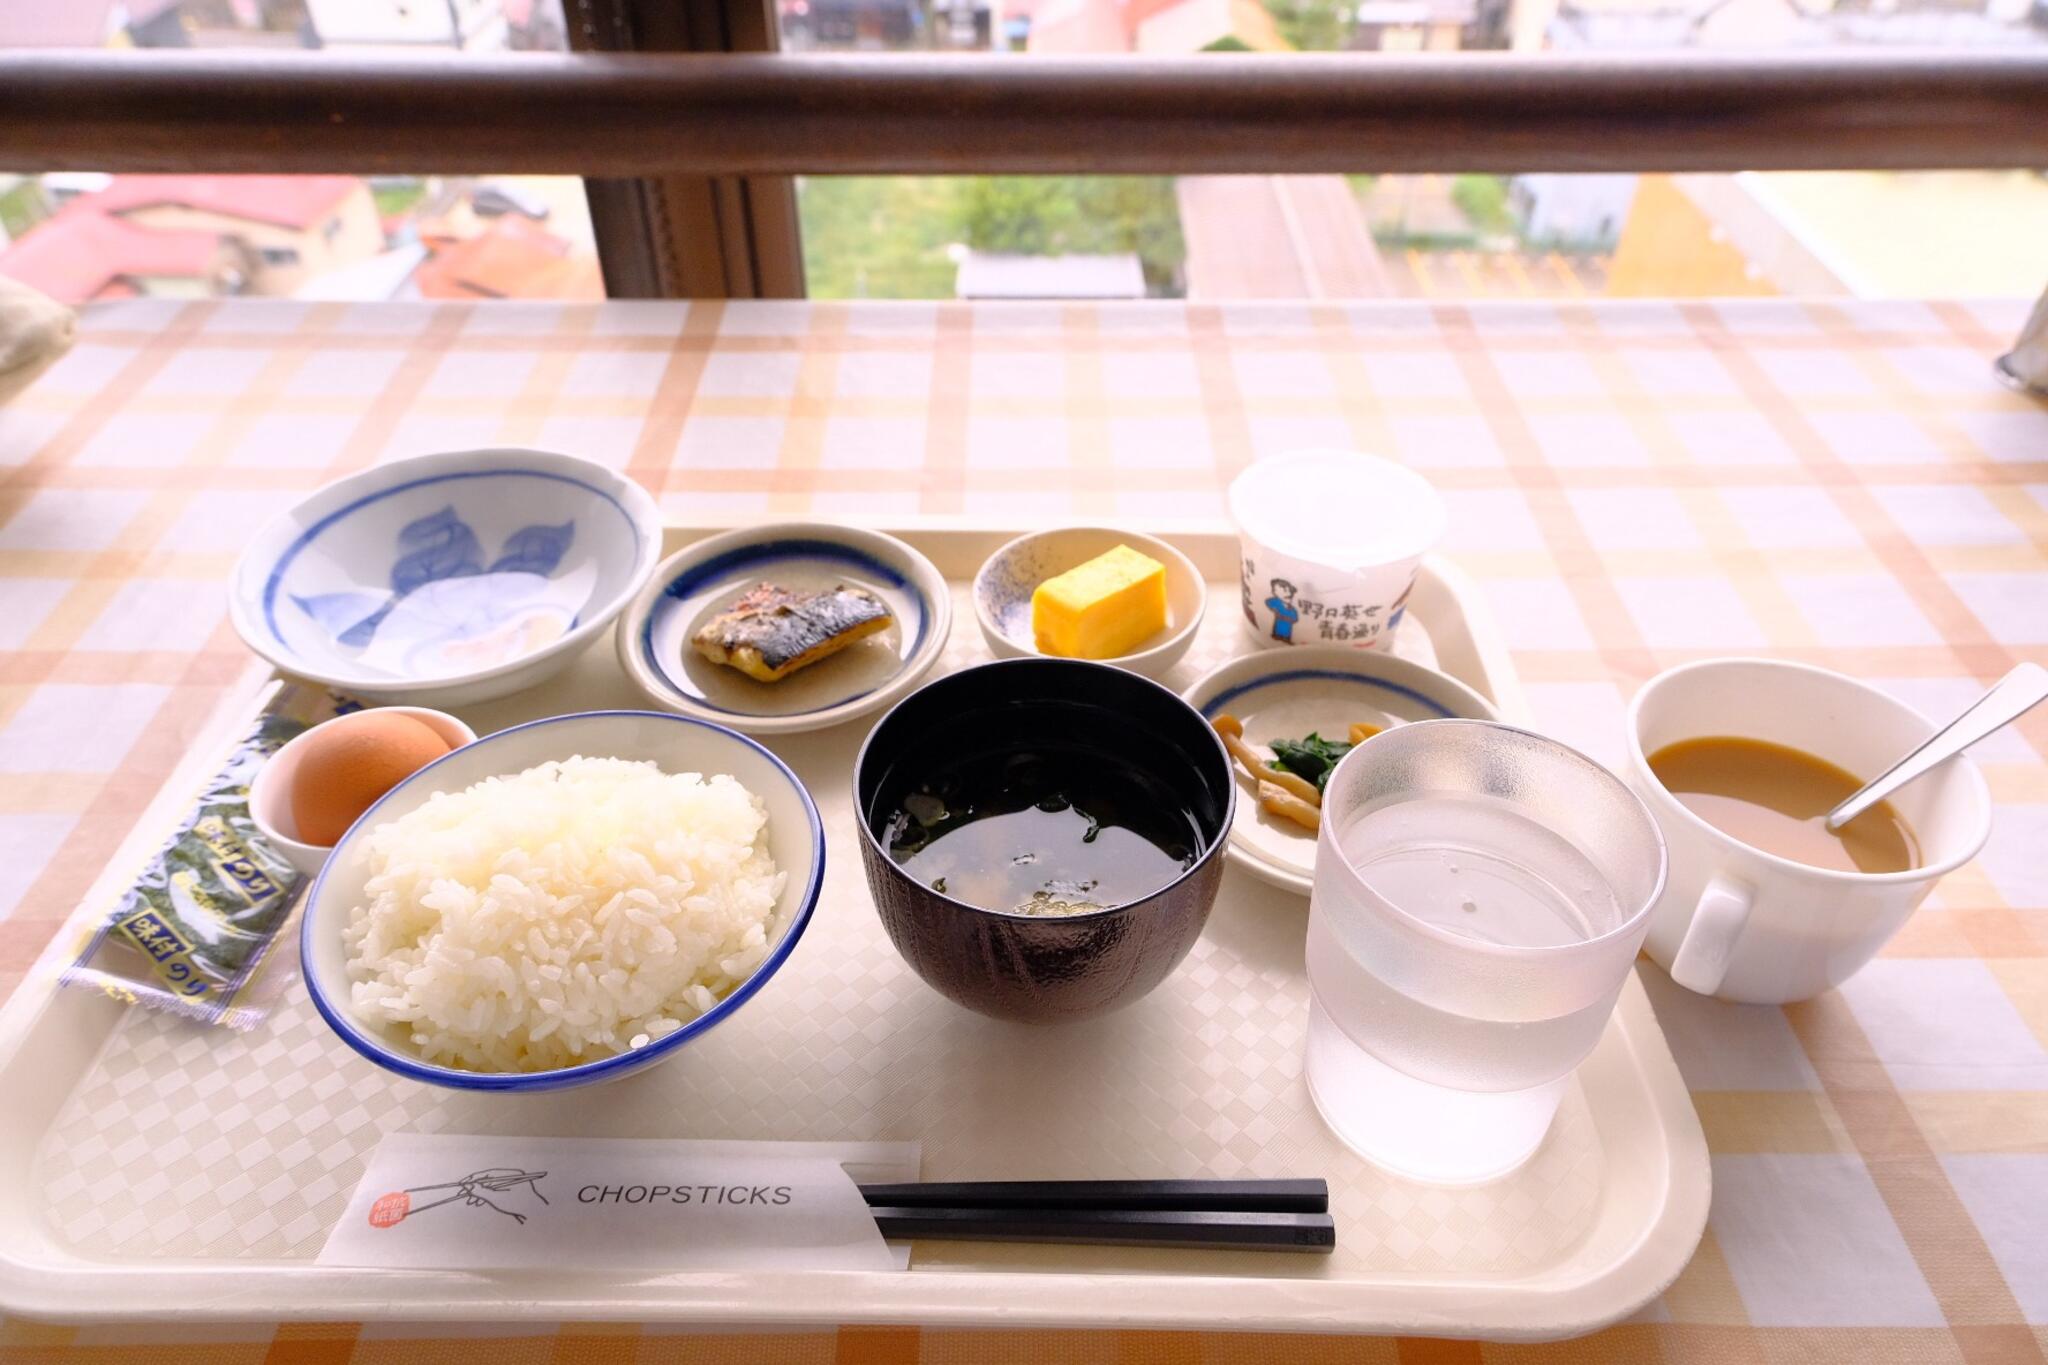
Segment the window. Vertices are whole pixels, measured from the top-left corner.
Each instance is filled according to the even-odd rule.
[[[804,179],[798,189],[806,271],[814,296],[922,297],[1027,292],[1073,297],[1131,291],[1212,299],[1255,297],[1567,298],[1634,295],[1809,294],[1916,297],[2034,294],[2048,275],[2048,177],[2031,172],[1798,173],[1731,175],[1448,175],[1190,176],[1122,181],[1082,178]],[[780,0],[785,49],[982,51],[1021,61],[1035,54],[1340,51],[1368,63],[1383,53],[1497,50],[1555,53],[1702,49],[1736,58],[1764,49],[2048,46],[2048,5],[2015,0],[1402,0]]]
[[[665,224],[605,263],[624,288],[776,293],[804,284],[815,297],[1560,298],[1784,293],[1889,296],[2033,294],[2048,271],[2048,179],[2033,171],[1632,175],[1489,174],[801,178],[678,177],[658,182],[593,182],[612,249],[615,221]],[[1029,61],[1035,55],[1333,52],[1364,65],[1397,53],[1710,51],[1738,60],[1760,49],[2032,47],[2048,52],[2048,0],[1377,0],[773,0],[584,0],[576,13],[598,42],[607,24],[652,43],[702,40],[809,53],[942,52],[990,64]],[[603,292],[584,184],[562,177],[117,177],[75,175],[0,179],[0,266],[71,300],[239,280],[248,292],[311,298],[586,298]],[[0,3],[0,46],[27,41],[352,49],[544,50],[564,46],[561,0],[158,0],[106,10],[65,0]]]
[[[323,299],[600,298],[604,290],[583,182],[567,177],[101,175],[81,173],[36,176],[0,175],[0,274],[12,275],[68,303],[142,294],[184,298],[220,293]],[[176,0],[114,5],[66,0],[0,1],[0,47],[102,47],[357,51],[561,51],[567,47],[561,0]]]

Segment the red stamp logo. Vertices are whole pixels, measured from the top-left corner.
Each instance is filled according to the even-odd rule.
[[[378,1196],[369,1212],[368,1220],[372,1227],[388,1228],[396,1225],[406,1217],[410,1210],[410,1194],[405,1192],[394,1192]]]

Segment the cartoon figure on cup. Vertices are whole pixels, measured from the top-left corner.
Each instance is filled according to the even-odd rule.
[[[1273,613],[1271,637],[1284,643],[1292,643],[1292,632],[1301,615],[1301,611],[1295,604],[1296,587],[1288,580],[1276,578],[1271,581],[1272,595],[1264,603]]]
[[[1405,587],[1389,608],[1387,614],[1386,629],[1391,630],[1399,623],[1414,586],[1414,580],[1412,576],[1407,587]]]

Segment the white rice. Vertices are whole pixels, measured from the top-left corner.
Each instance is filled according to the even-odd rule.
[[[531,1072],[573,1065],[647,1045],[709,1009],[763,961],[780,926],[772,922],[785,879],[766,849],[766,807],[732,776],[667,775],[652,762],[576,757],[434,796],[419,809],[367,832],[370,876],[344,930],[354,1012],[365,1024],[407,1038],[425,1061],[487,1072]]]

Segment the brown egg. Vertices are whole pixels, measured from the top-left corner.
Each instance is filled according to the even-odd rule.
[[[294,776],[290,801],[299,840],[318,846],[332,846],[365,810],[394,786],[431,761],[449,752],[451,747],[437,732],[413,716],[372,710],[343,725],[332,725],[308,741]]]

